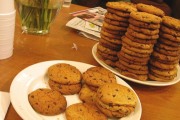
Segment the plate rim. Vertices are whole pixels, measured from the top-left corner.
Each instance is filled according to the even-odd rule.
[[[76,61],[64,60],[49,60],[51,61],[46,61],[40,62],[30,65],[27,67],[23,69],[18,73],[17,74],[12,81],[10,88],[10,99],[13,107],[19,116],[24,119],[27,119],[23,114],[22,110],[19,108],[18,109],[17,100],[18,100],[16,96],[15,98],[16,95],[13,93],[16,93],[12,91],[14,91],[14,86],[16,86],[16,82],[17,82],[20,76],[22,76],[23,72],[24,72],[33,67],[41,64],[47,64],[47,63],[52,65],[58,63],[72,63],[81,64],[85,64],[90,67],[91,66],[96,66],[94,65],[93,65],[86,63]],[[132,89],[137,97],[138,102],[137,102],[139,106],[138,113],[138,119],[140,120],[142,115],[142,107],[140,99],[138,95],[135,91],[127,82],[120,78],[116,75],[115,74],[116,78],[117,79],[118,79],[124,84],[131,89]],[[36,79],[34,79],[30,82],[34,82],[32,81]],[[27,109],[26,111],[28,111]]]
[[[167,82],[153,81],[142,81],[128,77],[121,74],[116,70],[110,66],[105,63],[97,57],[96,53],[97,49],[97,45],[100,43],[96,43],[92,48],[92,54],[94,58],[99,64],[112,72],[116,75],[126,80],[136,83],[143,85],[154,86],[159,86],[157,87],[164,86],[168,86],[173,85],[179,82],[180,81],[180,77],[179,79]],[[180,68],[178,64],[178,72]],[[161,83],[163,84],[160,84]]]

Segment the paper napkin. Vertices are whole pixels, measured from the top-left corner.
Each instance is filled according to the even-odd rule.
[[[1,92],[0,90],[0,120],[4,120],[6,114],[9,106],[10,104],[10,97],[9,93],[5,92]]]

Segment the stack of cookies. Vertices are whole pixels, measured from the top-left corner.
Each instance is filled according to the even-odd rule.
[[[97,52],[100,57],[104,60],[104,62],[113,67],[115,66],[115,62],[118,60],[117,53],[121,48],[121,44],[122,44],[121,38],[125,33],[127,31],[129,14],[133,11],[137,11],[137,10],[134,4],[127,2],[109,2],[105,5],[107,6],[107,11],[108,11],[105,15],[104,22],[101,31],[101,38],[97,47]]]
[[[176,67],[179,61],[180,51],[180,20],[168,16],[164,16],[162,20],[163,20],[162,23],[160,30],[160,36],[157,43],[154,48],[154,52],[152,53],[152,57],[150,61],[149,76],[149,77],[151,80],[162,81],[168,81],[172,80],[176,77],[177,73],[177,69]]]
[[[120,71],[120,73],[126,76],[140,80],[147,80],[148,76],[148,64],[150,57],[150,56],[153,51],[154,44],[158,41],[157,40],[159,37],[158,33],[159,33],[160,24],[162,20],[161,18],[155,15],[145,12],[131,12],[130,15],[129,22],[129,26],[126,33],[125,32],[125,36],[122,37],[122,48],[118,54],[119,60],[120,61],[116,62],[116,65]]]
[[[110,118],[120,118],[128,115],[135,110],[136,102],[137,104],[137,99],[133,91],[130,89],[126,87],[119,84],[111,83],[101,86],[98,90],[96,96],[96,104],[99,109],[106,115]]]
[[[69,64],[63,63],[58,63],[60,64],[56,64],[49,67],[48,72],[49,81],[48,82],[51,89],[59,91],[61,94],[66,95],[70,95],[74,94],[79,93],[79,92],[81,88],[81,83],[82,75],[80,71],[75,67]]]
[[[98,88],[103,85],[107,83],[116,83],[116,78],[114,74],[108,70],[102,67],[92,67],[88,69],[83,73],[83,75],[82,76],[84,84],[80,92],[79,93],[79,97],[82,101],[90,103],[94,103],[94,96]]]

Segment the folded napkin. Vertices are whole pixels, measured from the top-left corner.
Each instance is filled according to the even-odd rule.
[[[4,120],[6,114],[9,106],[10,104],[10,97],[9,93],[5,92],[1,92],[0,90],[0,120]]]

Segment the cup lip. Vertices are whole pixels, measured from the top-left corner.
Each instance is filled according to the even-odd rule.
[[[11,15],[16,13],[16,9],[15,8],[12,12],[4,13],[0,13],[0,16],[6,16]]]

